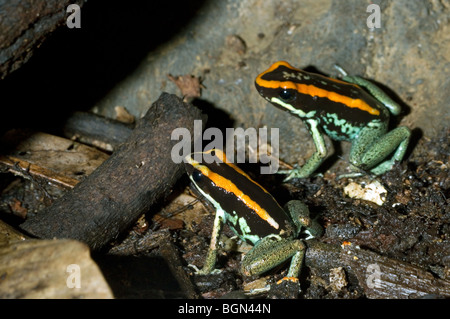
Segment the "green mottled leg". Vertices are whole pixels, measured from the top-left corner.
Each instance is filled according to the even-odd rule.
[[[300,275],[304,257],[305,253],[305,248],[304,244],[300,241],[298,241],[302,244],[303,249],[301,249],[296,252],[292,258],[289,270],[286,276],[288,280],[294,281],[298,280],[298,278]]]
[[[411,133],[407,127],[398,127],[385,135],[365,154],[363,158],[363,162],[366,161],[366,158],[370,158],[380,153],[388,155],[381,157],[384,158],[395,150],[394,154],[390,159],[382,162],[370,170],[372,174],[378,175],[382,174],[388,171],[393,167],[396,162],[400,162],[403,158],[406,152],[408,146]]]
[[[292,258],[290,267],[288,273],[290,277],[298,278],[302,263],[305,250],[305,245],[300,240],[286,239],[279,238],[278,236],[267,236],[257,243],[245,256],[242,262],[241,271],[245,276],[259,275],[275,267],[290,258]]]
[[[316,151],[307,161],[301,168],[297,168],[290,171],[279,171],[279,173],[289,173],[289,174],[284,181],[288,181],[294,178],[305,178],[310,176],[322,163],[327,154],[327,151],[324,139],[322,134],[319,130],[317,120],[310,119],[305,121],[305,123],[308,127],[311,133],[316,149]]]
[[[298,200],[291,200],[284,207],[287,212],[289,212],[292,219],[298,231],[297,236],[298,236],[303,228],[307,229],[304,232],[308,234],[307,240],[308,239],[322,236],[323,230],[320,224],[314,219],[310,218],[309,208],[302,202]]]
[[[349,158],[350,162],[355,166],[363,170],[370,170],[370,172],[376,175],[382,174],[392,168],[396,161],[399,162],[403,159],[409,142],[410,134],[411,134],[409,129],[405,127],[399,127],[385,134],[387,128],[385,124],[377,128],[368,127],[363,129],[360,133],[357,140],[353,143]],[[393,152],[395,153],[389,160],[382,161]]]
[[[224,221],[224,214],[222,210],[217,210],[215,217],[212,234],[207,256],[204,265],[202,269],[197,271],[196,274],[201,275],[205,275],[214,272],[216,260],[218,243],[219,241],[220,232],[222,228]]]

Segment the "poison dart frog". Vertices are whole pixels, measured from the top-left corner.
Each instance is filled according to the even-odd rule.
[[[362,175],[361,171],[379,175],[391,169],[396,161],[400,162],[403,158],[407,149],[411,133],[407,127],[399,127],[388,132],[389,113],[396,115],[400,114],[402,108],[389,97],[378,87],[369,81],[357,76],[349,76],[341,67],[335,66],[342,74],[342,80],[331,78],[297,69],[284,61],[280,61],[273,64],[269,69],[258,75],[255,81],[255,86],[260,95],[272,104],[301,118],[311,133],[317,151],[310,157],[302,167],[278,172],[288,174],[285,180],[308,177],[320,166],[327,154],[327,150],[323,137],[323,132],[333,139],[351,141],[352,145],[348,160],[353,166],[354,173],[347,175],[352,176]],[[392,158],[385,159],[392,153]]]
[[[297,283],[305,251],[305,245],[302,240],[298,239],[303,227],[308,238],[320,236],[322,229],[317,221],[309,217],[309,208],[299,200],[292,200],[286,204],[287,213],[265,189],[234,164],[228,161],[223,151],[215,149],[204,152],[192,153],[185,158],[185,167],[188,175],[192,182],[198,190],[214,207],[216,211],[210,244],[205,263],[201,270],[197,270],[196,274],[209,274],[215,271],[216,258],[220,234],[223,224],[227,223],[233,232],[242,240],[254,246],[244,257],[241,264],[241,273],[246,276],[260,275],[291,258],[288,274],[282,279]]]

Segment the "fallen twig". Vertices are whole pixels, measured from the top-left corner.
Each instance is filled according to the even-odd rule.
[[[32,235],[42,238],[68,238],[75,239],[85,242],[93,249],[100,249],[107,243],[116,238],[125,230],[132,226],[137,219],[154,204],[170,193],[172,187],[184,171],[182,165],[174,163],[171,158],[171,149],[178,141],[171,141],[171,133],[175,128],[182,127],[186,128],[192,132],[195,119],[201,119],[201,111],[189,104],[184,103],[177,97],[164,92],[139,122],[127,141],[90,175],[62,197],[54,202],[52,206],[29,218],[20,227]]]

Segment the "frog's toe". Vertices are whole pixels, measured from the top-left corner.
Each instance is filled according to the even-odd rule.
[[[337,178],[338,180],[344,178],[353,178],[360,177],[364,175],[366,175],[362,172],[351,172],[349,173],[341,174],[337,176]]]
[[[297,178],[295,170],[279,170],[275,173],[278,174],[280,174],[289,175],[283,179],[283,182],[285,182],[289,181],[294,178]]]
[[[338,180],[344,178],[353,178],[360,177],[371,173],[360,166],[362,165],[358,165],[355,163],[350,163],[350,172],[348,173],[339,174],[337,177]]]
[[[300,280],[296,277],[283,277],[283,278],[278,281],[277,280],[277,285],[278,285],[286,281],[288,281],[294,283],[298,283],[299,281]]]
[[[278,174],[290,174],[291,172],[291,170],[279,170],[275,173]]]
[[[334,67],[340,74],[341,78],[342,77],[348,76],[348,73],[340,66],[336,64],[335,63]]]
[[[391,170],[397,163],[395,160],[388,160],[378,165],[370,170],[370,173],[377,176],[380,175],[384,174],[386,172]]]
[[[306,177],[301,174],[300,174],[299,170],[295,169],[289,171],[287,171],[288,175],[288,176],[284,178],[283,182],[287,182],[293,179],[297,178],[301,178]]]
[[[211,274],[216,275],[222,273],[222,269],[214,269],[213,271],[208,274]]]
[[[191,264],[186,265],[188,266],[188,267],[193,269],[195,274],[197,274],[202,271],[197,267],[198,266]]]
[[[200,269],[196,266],[192,264],[188,264],[188,267],[192,268],[194,270],[194,274],[197,275],[208,275],[213,274],[213,275],[221,273],[223,271],[220,269],[215,269],[211,271],[209,271],[205,269]]]

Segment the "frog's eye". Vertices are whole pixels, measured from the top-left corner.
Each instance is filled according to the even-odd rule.
[[[202,180],[203,174],[200,172],[196,170],[194,170],[192,174],[192,180],[193,178],[194,182],[198,182]]]
[[[295,95],[292,91],[285,89],[284,89],[280,91],[279,94],[280,99],[284,101],[285,102],[290,102],[294,100],[295,99]]]

